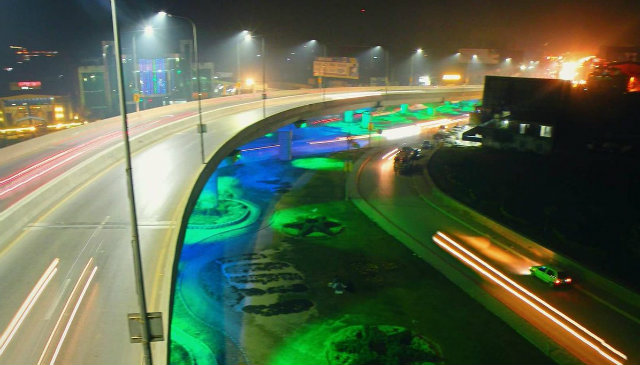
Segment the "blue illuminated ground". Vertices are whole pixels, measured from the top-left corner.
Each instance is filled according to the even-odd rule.
[[[327,214],[341,207],[344,202],[329,202],[323,206],[303,205],[290,211],[288,217],[283,210],[273,216],[276,205],[291,190],[305,186],[316,171],[334,171],[343,177],[343,160],[332,158],[335,153],[388,142],[378,135],[377,129],[390,129],[468,112],[471,104],[420,106],[402,114],[397,108],[373,116],[374,132],[369,140],[369,131],[360,121],[361,115],[356,114],[354,122],[346,123],[336,115],[309,119],[305,128],[290,126],[280,129],[293,131],[292,161],[278,160],[277,131],[242,146],[241,158],[233,163],[229,158],[216,170],[218,206],[207,203],[215,193],[215,184],[207,184],[201,194],[195,212],[191,216],[178,264],[171,322],[171,363],[213,363],[244,364],[256,359],[274,364],[290,362],[296,352],[289,348],[274,353],[279,335],[271,332],[292,333],[300,323],[305,323],[318,313],[309,300],[297,298],[296,293],[309,290],[302,274],[294,267],[279,258],[283,243],[273,231],[282,225],[278,220],[292,222],[302,214]],[[336,327],[356,320],[352,317],[332,323],[324,322],[323,326]],[[362,136],[347,144],[347,136]],[[265,335],[256,339],[255,332]],[[281,296],[291,299],[282,301]]]

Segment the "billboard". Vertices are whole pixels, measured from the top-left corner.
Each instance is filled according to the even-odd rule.
[[[159,58],[154,59],[139,59],[139,74],[140,88],[143,95],[162,95],[167,94],[167,71],[165,63],[165,59]]]
[[[342,78],[353,79],[359,79],[358,62],[356,58],[342,57],[317,57],[313,63],[313,75],[320,77]]]
[[[41,85],[42,86],[40,81],[20,81],[18,82],[14,82],[10,83],[10,90],[14,91],[21,90],[26,90],[41,89]]]

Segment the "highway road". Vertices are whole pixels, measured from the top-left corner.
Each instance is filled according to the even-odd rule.
[[[372,156],[362,167],[357,176],[355,202],[386,229],[426,260],[474,297],[516,329],[552,358],[561,363],[612,364],[640,364],[640,350],[637,345],[640,328],[638,308],[619,302],[603,288],[596,288],[589,280],[580,281],[572,288],[565,290],[554,290],[528,274],[528,266],[546,264],[555,261],[552,254],[546,262],[540,262],[540,254],[533,248],[525,248],[484,222],[476,221],[466,214],[442,208],[431,201],[428,185],[421,173],[411,176],[395,175],[393,169],[393,155],[390,147]]]
[[[4,225],[14,221],[18,234],[0,242],[0,291],[3,295],[0,310],[0,364],[133,364],[141,360],[141,346],[129,344],[126,313],[138,312],[134,286],[125,177],[121,149],[120,119],[114,118],[77,128],[52,134],[4,148],[0,160],[0,216]],[[203,166],[200,161],[200,142],[196,130],[195,104],[191,103],[160,108],[131,115],[131,134],[136,152],[133,159],[133,170],[143,263],[149,311],[163,311],[165,331],[173,250],[184,205],[194,183]],[[218,99],[204,103],[204,120],[209,130],[205,137],[205,152],[210,158],[219,146],[241,130],[262,118],[262,102],[252,96],[247,99],[240,98]],[[299,106],[322,101],[322,94],[281,96],[267,100],[267,115]],[[327,93],[326,100],[349,98],[381,93],[364,89],[351,92]],[[156,363],[165,363],[166,341],[152,344]],[[19,222],[15,216],[28,202],[38,217]],[[58,197],[52,187],[73,175],[68,192]],[[117,157],[106,159],[98,158],[112,152]]]

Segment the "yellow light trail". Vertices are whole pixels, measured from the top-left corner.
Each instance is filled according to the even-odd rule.
[[[599,342],[617,355],[626,360],[627,356],[604,342],[604,341],[585,328],[556,309],[517,284],[496,269],[465,249],[459,244],[441,232],[438,232],[431,238],[440,246],[470,266],[483,275],[487,277],[522,301],[530,306],[543,315],[548,318],[582,342],[593,349],[606,359],[617,365],[622,365],[623,363],[614,358],[589,340],[554,317],[548,312],[507,285],[492,274],[458,252],[452,247],[441,240],[442,238],[472,258],[481,265],[485,267],[526,294],[565,319]]]

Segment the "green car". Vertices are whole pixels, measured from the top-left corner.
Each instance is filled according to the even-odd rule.
[[[529,270],[533,276],[541,280],[546,283],[551,287],[554,287],[571,285],[573,280],[566,272],[554,268],[549,266],[532,266]]]

